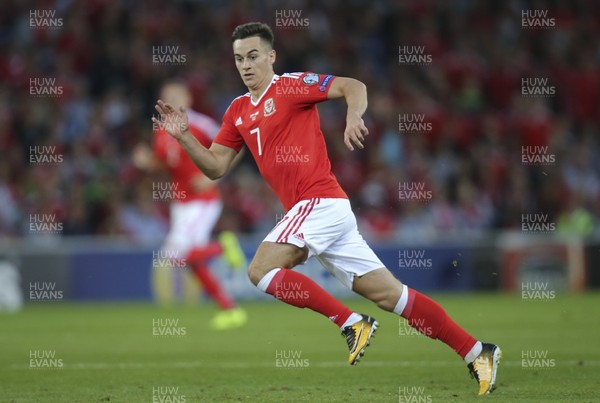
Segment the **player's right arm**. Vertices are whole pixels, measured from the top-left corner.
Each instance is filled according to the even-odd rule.
[[[178,141],[199,169],[209,178],[213,180],[219,179],[228,172],[237,153],[234,149],[215,143],[213,143],[209,149],[205,148],[188,130]]]
[[[160,121],[153,116],[152,121],[168,132],[172,137],[176,139],[198,168],[209,178],[215,180],[225,175],[229,169],[233,160],[237,154],[237,150],[213,142],[210,148],[204,147],[190,132],[188,126],[188,118],[184,108],[180,107],[178,111],[170,105],[159,99],[155,108],[159,112],[161,119]]]

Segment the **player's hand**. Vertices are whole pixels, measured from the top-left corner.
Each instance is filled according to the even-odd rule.
[[[344,142],[346,146],[350,151],[354,150],[353,142],[358,148],[363,149],[364,147],[363,143],[366,137],[369,133],[364,123],[363,119],[357,116],[352,116],[348,115],[346,122],[346,126],[344,134]]]
[[[178,140],[181,138],[188,129],[188,119],[187,114],[184,108],[180,106],[178,110],[169,104],[166,103],[159,99],[154,107],[160,115],[160,120],[152,116],[152,122],[158,125],[161,129],[165,130],[173,137]]]
[[[153,158],[152,150],[146,143],[140,143],[133,147],[132,154],[132,161],[134,166],[139,169],[147,169],[151,166]]]

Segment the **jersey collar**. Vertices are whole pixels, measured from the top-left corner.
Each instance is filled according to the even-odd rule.
[[[257,106],[260,102],[263,97],[267,92],[273,83],[278,79],[279,79],[279,75],[275,74],[274,74],[270,82],[258,99],[255,102],[252,98],[252,96],[250,93],[250,99],[251,103],[253,106]]]

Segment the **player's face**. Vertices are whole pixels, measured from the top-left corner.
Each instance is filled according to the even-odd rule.
[[[250,38],[239,39],[233,42],[233,47],[235,62],[236,66],[245,85],[251,90],[255,90],[262,89],[267,86],[271,79],[273,74],[273,64],[275,60],[275,51],[264,41],[259,37],[248,37]]]

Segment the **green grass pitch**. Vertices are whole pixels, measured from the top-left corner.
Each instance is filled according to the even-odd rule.
[[[451,402],[482,401],[476,396],[477,384],[469,377],[463,361],[441,342],[408,332],[397,316],[381,311],[369,302],[359,299],[346,301],[352,309],[374,315],[382,325],[357,367],[347,365],[347,347],[337,328],[316,313],[291,307],[279,302],[242,304],[249,314],[249,323],[240,330],[214,332],[206,325],[214,310],[212,305],[165,307],[136,304],[73,304],[61,303],[29,304],[21,313],[0,315],[0,402],[386,402]],[[484,399],[506,402],[591,402],[600,400],[600,294],[589,293],[581,295],[557,295],[553,300],[523,300],[517,295],[477,294],[433,295],[457,321],[478,338],[499,344],[503,350],[503,360],[499,371],[496,391]]]

